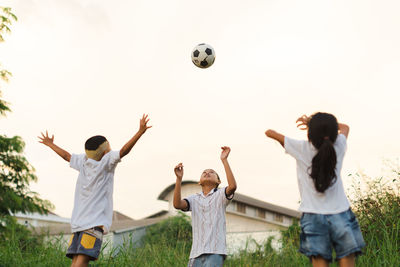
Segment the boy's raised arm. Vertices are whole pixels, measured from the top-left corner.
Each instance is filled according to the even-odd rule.
[[[49,147],[54,151],[61,157],[65,160],[69,162],[70,162],[71,157],[70,153],[61,148],[54,144],[54,135],[52,135],[51,139],[48,135],[48,133],[46,129],[46,134],[45,136],[42,132],[41,135],[42,135],[41,137],[39,136],[37,137],[41,140],[39,142]]]
[[[120,153],[120,158],[121,158],[127,155],[131,150],[136,143],[140,138],[146,131],[148,129],[152,127],[153,126],[147,126],[148,120],[149,122],[148,115],[143,114],[143,116],[141,120],[140,121],[140,126],[138,132],[121,148]]]
[[[174,195],[173,204],[176,209],[180,209],[184,211],[187,211],[188,209],[188,205],[187,201],[181,199],[181,183],[183,176],[183,167],[182,163],[179,163],[174,169],[174,171],[176,175],[176,182],[175,186]]]
[[[225,146],[224,146],[220,148],[222,149],[221,155],[221,158],[225,171],[227,178],[228,186],[226,189],[226,195],[229,196],[233,194],[236,191],[237,187],[236,181],[233,174],[229,164],[228,159],[227,159],[230,152],[231,151],[229,147]]]

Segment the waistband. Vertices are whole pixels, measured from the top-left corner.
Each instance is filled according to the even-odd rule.
[[[97,227],[93,227],[92,229],[98,231],[102,233],[104,233],[104,231],[102,227],[95,226]]]

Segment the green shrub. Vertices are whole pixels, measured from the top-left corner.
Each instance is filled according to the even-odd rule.
[[[171,217],[157,224],[151,226],[146,229],[146,234],[144,238],[144,243],[149,244],[156,244],[165,243],[165,245],[173,247],[177,246],[178,243],[185,242],[192,243],[192,228],[189,216],[188,216],[180,212],[177,216]]]

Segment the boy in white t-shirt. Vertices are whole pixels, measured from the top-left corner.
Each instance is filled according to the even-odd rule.
[[[183,176],[183,166],[181,162],[175,167],[176,181],[173,204],[175,208],[184,211],[192,211],[192,226],[193,240],[188,267],[204,267],[208,266],[217,267],[221,267],[227,254],[226,247],[226,226],[225,215],[226,207],[232,199],[237,186],[236,182],[227,159],[230,152],[230,147],[222,147],[221,159],[227,176],[228,186],[222,189],[217,189],[221,182],[217,173],[211,169],[204,170],[201,176],[199,183],[202,189],[202,192],[188,197],[184,199],[181,198],[181,183]]]
[[[54,135],[50,138],[47,132],[41,136],[39,142],[48,146],[66,161],[70,162],[71,168],[78,170],[79,174],[75,189],[74,206],[71,221],[71,226],[72,234],[66,256],[72,259],[72,267],[88,266],[89,260],[95,260],[99,257],[103,234],[108,232],[112,223],[113,205],[113,193],[114,171],[121,158],[127,155],[139,139],[151,126],[146,126],[149,120],[147,115],[143,115],[140,121],[140,126],[138,132],[122,147],[120,151],[112,151],[106,138],[102,136],[94,136],[88,139],[85,143],[85,154],[71,154],[54,144]]]

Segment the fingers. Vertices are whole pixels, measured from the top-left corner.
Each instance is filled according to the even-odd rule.
[[[307,130],[308,126],[306,123],[300,123],[297,125],[297,129],[298,128],[301,130]]]
[[[148,114],[143,114],[141,120],[142,121],[146,121],[148,118]]]
[[[302,121],[296,125],[298,126],[296,127],[308,127],[308,123],[303,121]]]
[[[148,118],[148,114],[143,114],[141,119],[140,121],[140,125],[146,127],[146,129],[153,127],[151,126],[147,126],[147,123],[151,120]]]
[[[304,120],[307,116],[304,114],[297,119],[299,120]]]
[[[54,141],[54,135],[51,136],[51,138],[49,137],[48,132],[46,129],[45,133],[41,132],[41,136],[37,136],[40,140],[39,142],[44,144],[51,143]]]
[[[174,169],[179,169],[179,170],[183,168],[183,164],[181,163],[180,163],[174,167],[176,168]]]
[[[303,114],[305,115],[303,115],[296,120],[296,124],[298,122],[307,122],[308,118],[307,115]]]
[[[144,121],[144,126],[148,127],[149,128],[153,126],[147,126],[147,122],[148,123],[150,119],[148,119]]]

